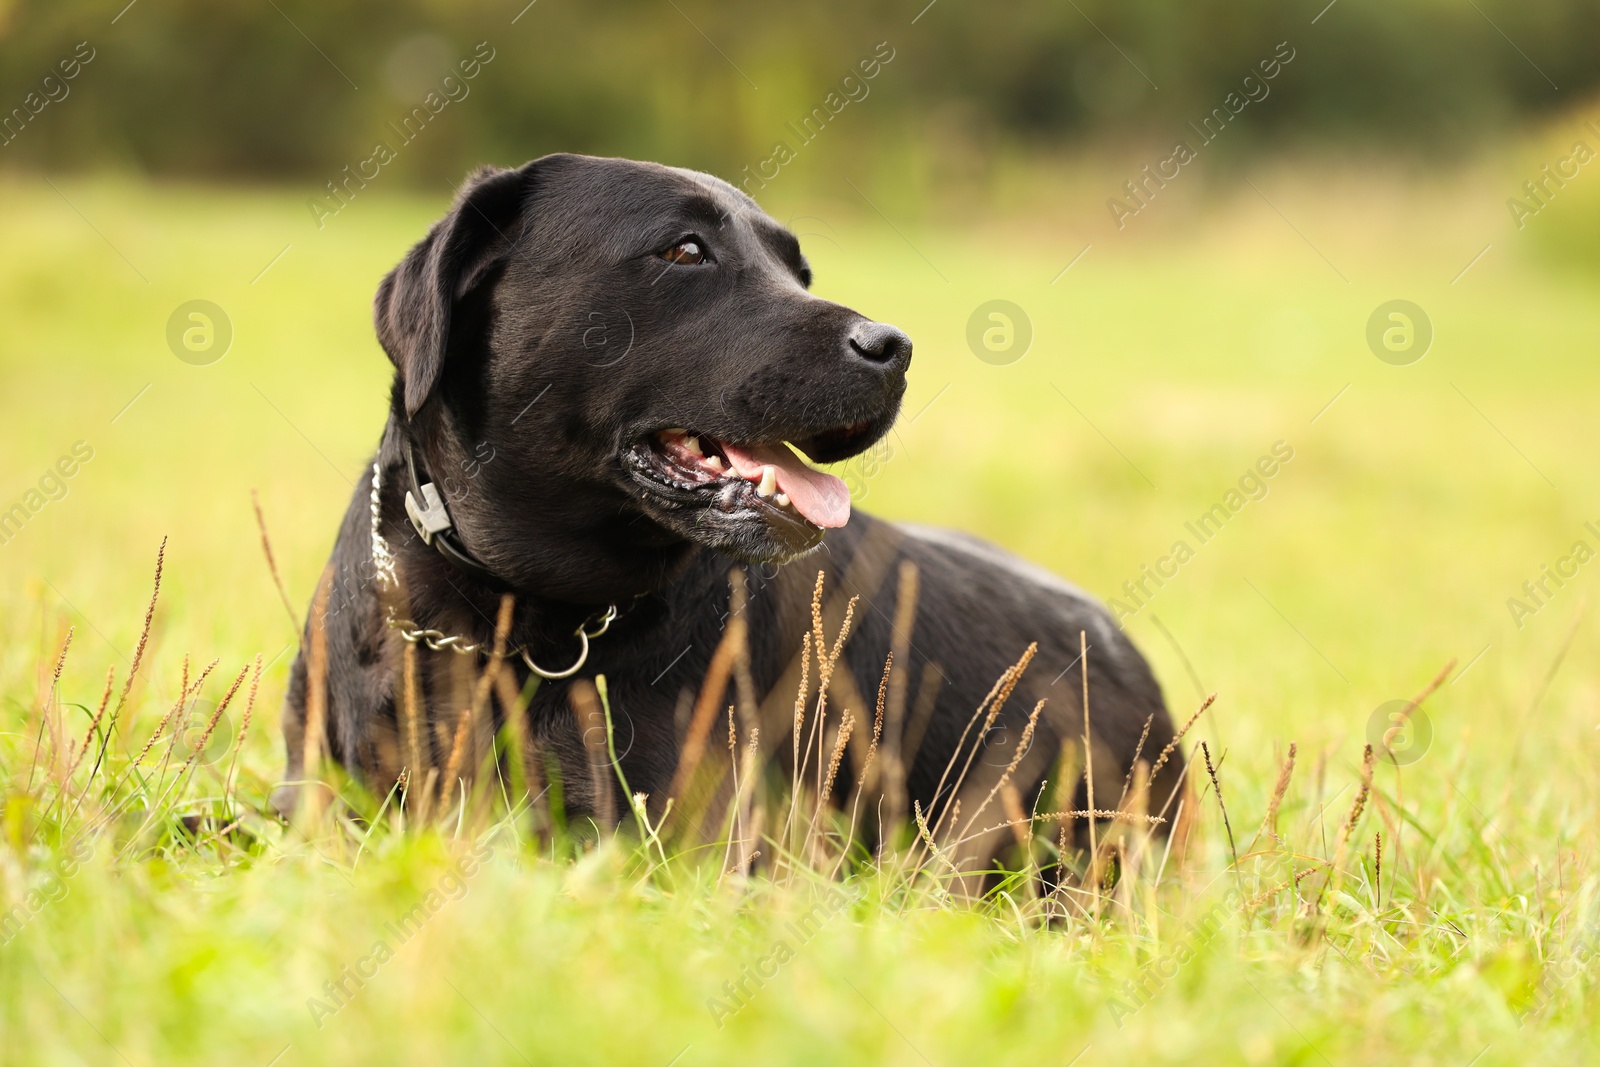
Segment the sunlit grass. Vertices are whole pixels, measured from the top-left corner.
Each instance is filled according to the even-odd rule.
[[[904,326],[918,342],[906,415],[879,473],[858,472],[868,511],[978,531],[1108,598],[1152,564],[1278,440],[1295,455],[1128,623],[1182,717],[1214,690],[1219,700],[1194,729],[1216,760],[1240,860],[1236,868],[1211,788],[1187,853],[1106,906],[1104,921],[1041,924],[1024,891],[969,907],[866,870],[841,884],[850,900],[731,1016],[710,1008],[826,890],[819,882],[718,879],[716,865],[651,860],[623,841],[556,855],[501,817],[464,831],[303,839],[255,818],[249,842],[186,841],[171,815],[259,805],[282,766],[276,714],[296,636],[262,562],[249,492],[256,489],[301,614],[381,420],[389,366],[370,335],[371,290],[443,203],[374,197],[316,231],[298,193],[61,182],[8,182],[0,295],[6,508],[81,439],[95,454],[0,552],[1,763],[8,778],[0,903],[29,917],[0,953],[0,1062],[248,1062],[412,1061],[961,1063],[997,1059],[1248,1063],[1573,1061],[1596,1037],[1586,997],[1595,903],[1596,636],[1584,613],[1588,567],[1517,626],[1505,605],[1600,520],[1600,476],[1592,461],[1600,315],[1590,278],[1543,265],[1510,227],[1497,178],[1429,189],[1286,172],[1255,176],[1283,216],[1250,194],[1140,232],[1077,234],[1070,219],[998,234],[903,223],[908,242],[871,213],[780,201],[779,217],[803,214],[820,293]],[[72,876],[48,880],[98,806],[94,790],[70,820],[28,801],[33,736],[64,626],[77,627],[58,702],[75,753],[114,667],[114,706],[136,651],[156,546],[167,536],[167,573],[147,653],[112,752],[137,751],[175,700],[185,653],[216,701],[260,653],[265,670],[231,801],[206,763],[175,793],[147,792],[152,826],[98,836]],[[1418,692],[1452,659],[1457,671],[1423,707],[1433,740],[1416,763],[1375,766],[1372,797],[1339,856],[1375,708]],[[331,1016],[312,1005],[477,844],[493,856]],[[1362,340],[1371,309],[1396,296],[1423,304],[1438,330],[1432,352],[1410,368],[1380,364]],[[222,304],[236,328],[232,351],[206,368],[178,362],[163,339],[171,309],[194,297]],[[1033,349],[1009,367],[979,362],[964,341],[971,309],[997,296],[1023,305],[1034,322]],[[1276,840],[1257,834],[1289,741],[1299,746]],[[1323,892],[1320,862],[1338,858],[1343,874]],[[1260,895],[1307,869],[1296,894]],[[1452,284],[1486,242],[1495,249]],[[1371,855],[1383,832],[1382,882]]]

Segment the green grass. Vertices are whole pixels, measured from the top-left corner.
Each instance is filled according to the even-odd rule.
[[[821,293],[907,328],[918,344],[906,416],[878,473],[857,472],[869,511],[976,531],[1110,598],[1281,439],[1295,456],[1128,624],[1181,718],[1212,690],[1220,697],[1189,739],[1225,756],[1220,775],[1239,849],[1255,834],[1287,743],[1300,751],[1276,844],[1234,869],[1211,791],[1186,856],[1090,921],[1041,924],[1025,893],[968,906],[867,872],[842,885],[849,901],[722,1027],[707,1006],[827,891],[803,880],[738,885],[686,860],[655,869],[618,841],[557,860],[496,823],[489,858],[335,1015],[308,1003],[443,881],[469,842],[441,833],[374,833],[363,849],[269,829],[253,851],[183,844],[171,816],[217,802],[218,783],[204,770],[172,797],[95,835],[76,874],[52,883],[64,823],[29,799],[30,735],[64,626],[77,627],[59,698],[67,731],[80,739],[111,667],[120,691],[138,640],[156,546],[167,536],[166,575],[149,650],[110,760],[119,773],[175,697],[183,657],[221,661],[205,692],[214,700],[258,652],[270,664],[239,762],[238,801],[257,805],[282,767],[276,717],[295,638],[259,552],[250,492],[258,491],[284,575],[302,613],[382,417],[388,366],[370,333],[370,293],[443,203],[373,195],[316,231],[298,192],[8,180],[0,213],[0,418],[4,436],[3,509],[81,439],[95,456],[0,552],[0,768],[5,778],[0,910],[24,907],[29,921],[0,950],[0,1063],[273,1063],[409,1062],[856,1063],[1322,1063],[1572,1063],[1599,1038],[1592,1006],[1600,640],[1583,609],[1599,566],[1588,566],[1518,628],[1505,603],[1600,520],[1593,414],[1600,397],[1595,279],[1541,258],[1541,243],[1510,228],[1505,175],[1403,180],[1285,170],[1252,175],[1264,194],[1159,203],[1121,234],[1101,223],[1091,180],[1085,213],[1046,203],[1042,222],[981,230],[885,222],[845,207],[777,203],[806,239]],[[1250,909],[1225,895],[1252,897],[1336,849],[1376,707],[1417,692],[1452,658],[1459,674],[1424,705],[1432,747],[1401,771],[1381,763],[1336,888],[1302,882],[1310,916],[1286,892]],[[1409,368],[1379,363],[1362,340],[1372,308],[1396,296],[1424,305],[1437,328],[1432,352]],[[963,340],[972,308],[997,296],[1023,305],[1036,328],[1032,351],[1009,367],[979,362]],[[194,297],[220,303],[236,329],[231,352],[211,367],[180,363],[163,341],[171,309]],[[1548,231],[1581,225],[1575,196],[1535,220]],[[1124,984],[1169,970],[1140,1009]],[[1373,888],[1373,832],[1385,837],[1382,887]]]

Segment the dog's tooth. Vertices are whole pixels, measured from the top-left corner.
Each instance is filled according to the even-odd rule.
[[[788,507],[790,504],[790,500],[787,494],[781,493],[777,493],[774,498],[775,503],[781,507]]]
[[[697,456],[705,455],[696,436],[688,436],[683,439],[683,444],[686,449]]]
[[[770,465],[764,465],[761,469],[761,475],[757,491],[760,497],[771,497],[776,491],[776,481],[775,468]]]
[[[661,433],[671,436],[682,436],[686,435],[688,431],[685,428],[679,427],[663,429]]]
[[[724,469],[724,463],[720,456],[715,455],[711,455],[704,458],[704,465],[712,470],[721,471]]]

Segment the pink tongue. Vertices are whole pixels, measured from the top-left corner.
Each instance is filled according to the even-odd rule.
[[[822,528],[837,528],[846,525],[850,514],[850,500],[848,488],[838,477],[811,468],[787,444],[742,447],[722,442],[722,448],[731,464],[749,480],[760,480],[762,466],[774,467],[777,490],[787,495],[793,507],[812,524]]]

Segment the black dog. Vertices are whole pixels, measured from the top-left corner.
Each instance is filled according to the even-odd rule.
[[[1034,703],[1048,701],[1012,782],[1031,805],[1064,740],[1083,736],[1081,632],[1086,635],[1097,807],[1115,807],[1142,737],[1147,762],[1173,738],[1173,726],[1148,666],[1096,602],[1050,574],[964,535],[852,517],[842,481],[807,467],[786,442],[819,464],[856,456],[887,432],[898,412],[913,348],[905,333],[808,293],[812,276],[796,239],[733,186],[700,173],[623,160],[551,155],[514,170],[480,170],[464,186],[453,209],[381,284],[374,302],[378,337],[397,368],[389,420],[372,469],[348,509],[290,686],[285,717],[289,783],[301,779],[309,697],[332,756],[380,792],[408,765],[447,766],[453,724],[472,701],[470,675],[485,662],[502,594],[516,596],[509,640],[519,683],[542,674],[527,717],[538,746],[559,761],[568,816],[626,811],[624,797],[599,795],[563,677],[606,676],[620,762],[630,786],[660,811],[680,759],[689,700],[697,691],[728,621],[731,568],[745,571],[750,678],[761,709],[762,751],[788,770],[799,654],[818,570],[826,571],[830,636],[848,596],[859,595],[856,623],[830,690],[836,718],[849,705],[866,739],[887,651],[899,644],[907,713],[884,742],[903,756],[904,802],[941,812],[953,796],[949,767],[969,723],[1003,671],[1035,641],[1039,652],[994,726],[964,743],[978,752],[964,789],[991,790],[1014,755]],[[416,642],[424,726],[411,730],[399,713],[404,641]],[[920,591],[910,632],[893,632],[908,567],[913,563]],[[1171,758],[1150,788],[1155,808],[1174,792],[1183,761]],[[325,617],[325,659],[312,671],[314,620]],[[840,781],[850,783],[862,752],[852,743]],[[275,798],[281,811],[295,806],[292,783]]]

